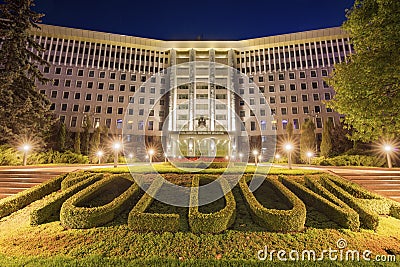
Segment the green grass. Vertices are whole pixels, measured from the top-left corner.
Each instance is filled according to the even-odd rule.
[[[328,248],[336,249],[336,240],[343,238],[348,242],[348,249],[371,250],[374,255],[393,253],[400,257],[400,220],[390,217],[380,216],[380,225],[377,231],[363,230],[356,232],[340,228],[324,216],[312,208],[307,206],[306,230],[288,234],[267,232],[253,221],[238,186],[232,190],[236,202],[237,214],[235,222],[228,230],[218,234],[195,234],[188,231],[187,208],[178,208],[161,203],[155,200],[146,212],[177,213],[181,215],[181,231],[176,233],[140,233],[132,231],[126,223],[129,211],[122,212],[118,218],[104,226],[90,229],[66,229],[57,221],[37,226],[29,226],[29,213],[44,200],[37,201],[0,221],[0,266],[275,266],[277,262],[261,262],[257,260],[257,251],[268,245],[269,249],[289,251],[293,249],[299,250],[312,249],[318,252]],[[330,261],[320,262],[301,262],[277,263],[281,266],[399,266],[395,263],[357,265],[353,262],[340,262],[336,265]],[[256,194],[257,199],[264,203],[277,206],[276,198],[267,186],[262,186]],[[165,174],[166,178],[174,183],[189,186],[191,174]],[[274,175],[286,171],[289,178],[302,181],[301,170],[273,169]],[[213,211],[223,207],[224,203],[218,200],[211,206],[204,206],[202,212]],[[219,176],[207,175],[208,180]]]

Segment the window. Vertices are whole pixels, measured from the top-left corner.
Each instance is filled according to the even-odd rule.
[[[301,79],[305,79],[306,77],[306,75],[304,71],[301,71],[300,73],[300,77]]]
[[[121,84],[119,88],[119,91],[125,91],[125,85],[123,84]]]
[[[302,100],[303,102],[307,102],[308,100],[308,95],[304,94],[306,95],[302,95]]]
[[[305,114],[309,114],[309,107],[308,106],[304,106],[303,109],[303,113]]]
[[[320,113],[320,106],[315,106],[314,109],[315,113]]]
[[[105,78],[105,73],[106,72],[103,71],[99,72],[99,78]]]
[[[275,108],[271,108],[271,115],[276,115],[276,109]]]
[[[323,87],[325,88],[329,88],[329,86],[327,82],[325,81],[323,81]]]
[[[67,109],[67,103],[66,105],[65,103],[61,105],[61,111],[66,111]]]
[[[150,79],[151,83],[155,83],[156,81],[156,77],[152,76],[154,77],[151,77],[151,81]]]
[[[142,116],[144,115],[144,109],[139,109],[139,115]]]
[[[116,79],[116,73],[115,72],[111,72],[110,75],[110,79]]]
[[[145,91],[145,87],[141,86],[143,87],[140,87],[140,91],[141,93],[145,93],[146,89]]]
[[[72,127],[76,127],[77,123],[77,117],[72,117],[70,122],[70,126]]]
[[[106,120],[106,126],[107,128],[111,128],[111,119],[109,118],[107,119]]]
[[[254,87],[249,87],[249,94],[254,94]]]
[[[292,95],[291,98],[291,102],[293,103],[297,102],[297,96],[296,95]]]
[[[97,96],[97,100],[98,102],[102,102],[103,100],[103,95],[102,94],[98,94]]]
[[[63,94],[63,99],[68,99],[69,97],[69,92],[68,91],[64,91]]]
[[[270,82],[274,81],[274,75],[273,74],[269,74],[268,79]]]
[[[322,118],[318,117],[316,119],[316,127],[318,128],[322,128]]]
[[[251,121],[251,128],[250,126],[251,130],[251,131],[255,131],[256,129],[256,123],[257,122]]]
[[[299,121],[298,119],[293,119],[293,123],[294,129],[299,129],[300,128]]]
[[[140,98],[139,99],[139,104],[144,104],[145,103],[145,99],[142,97]]]
[[[286,96],[281,96],[280,99],[280,103],[286,103]]]
[[[296,89],[296,84],[290,84],[290,89],[291,91],[295,91]]]
[[[107,102],[113,102],[113,95],[108,95]]]
[[[46,90],[42,89],[40,90],[40,94],[45,94],[46,92]]]
[[[188,94],[178,94],[178,99],[188,99]]]
[[[50,107],[50,110],[53,110],[51,111],[55,110],[55,106],[56,108],[55,103],[52,103]]]
[[[59,92],[56,91],[51,91],[51,98],[56,98],[57,97],[57,93]]]
[[[311,70],[311,77],[317,77],[317,72],[315,70]]]
[[[286,115],[287,113],[287,109],[285,108],[281,108],[281,115]]]
[[[71,68],[68,68],[66,72],[66,74],[69,76],[73,74],[71,73],[73,73]]]
[[[124,101],[124,96],[119,96],[118,98],[118,102],[121,103],[125,102]]]
[[[156,99],[153,98],[149,99],[149,103],[150,105],[154,105],[155,101],[155,100]]]
[[[315,101],[319,101],[319,94],[313,94],[313,100]]]
[[[129,99],[129,103],[134,103],[134,97],[130,96]]]
[[[123,115],[123,108],[121,107],[117,109],[117,114],[121,115],[122,113]]]
[[[135,92],[136,91],[135,86],[136,85],[130,85],[130,92]]]
[[[141,76],[141,82],[146,82],[146,76],[142,75],[144,76]]]
[[[126,80],[126,74],[124,73],[123,72],[120,76],[120,80]]]
[[[156,91],[154,87],[152,87],[151,89],[150,87],[150,92],[151,94],[155,94],[155,90]]]
[[[76,87],[78,88],[82,88],[82,81],[76,81]]]
[[[262,76],[260,76],[258,77],[259,83],[263,83],[264,81],[264,77]]]
[[[279,73],[278,78],[281,82],[282,79],[283,81],[285,77],[284,73]]]
[[[115,90],[115,84],[111,83],[109,85],[109,90]]]
[[[61,68],[59,67],[58,66],[55,70],[55,74],[61,74]]]
[[[90,93],[86,94],[86,99],[85,97],[86,101],[91,101],[92,99],[92,95],[93,94]]]
[[[270,85],[269,88],[269,92],[275,92],[275,88],[274,85]]]
[[[291,80],[295,79],[295,73],[294,72],[290,72],[289,75],[289,79]]]
[[[265,98],[260,98],[260,104],[265,104]]]
[[[261,116],[265,116],[266,114],[266,110],[264,109],[260,109],[260,114]]]
[[[59,86],[59,79],[54,79],[53,82],[53,86]]]
[[[90,112],[90,105],[85,105],[84,108],[84,112]]]
[[[128,109],[128,115],[134,115],[134,110],[132,109]]]
[[[89,88],[89,89],[93,88],[93,82],[88,82],[87,84],[87,88]]]
[[[259,90],[260,93],[264,93],[265,91],[265,90],[264,86],[260,86],[259,89]]]
[[[107,107],[107,109],[106,113],[108,114],[112,114],[112,107]]]
[[[94,70],[90,70],[88,74],[88,77],[95,77],[95,75]]]
[[[323,69],[322,71],[321,69],[321,74],[323,77],[327,77],[328,75],[328,74],[327,70]]]
[[[96,106],[95,109],[95,113],[101,113],[101,106]]]
[[[244,110],[240,110],[239,114],[241,118],[242,117],[243,117],[247,116],[245,115],[246,111]]]
[[[305,83],[301,83],[301,88],[302,90],[306,90],[307,88],[307,84]]]
[[[255,101],[252,97],[250,100],[250,105],[255,105]]]
[[[296,107],[292,107],[292,114],[294,115],[298,114],[298,108]]]
[[[283,91],[285,91],[285,85],[283,84],[280,85],[280,89],[281,93]]]
[[[313,89],[317,89],[318,87],[318,82],[312,82],[312,87]]]
[[[65,80],[65,87],[70,87],[71,85],[71,80]]]
[[[274,97],[270,97],[269,103],[270,101],[271,104],[275,104],[276,102],[276,98]]]
[[[326,100],[330,100],[331,98],[331,97],[330,93],[324,93],[324,99]]]
[[[50,68],[47,66],[45,66],[43,72],[45,73],[49,73],[50,72]]]
[[[136,81],[136,76],[137,75],[133,74],[131,76],[131,81]]]

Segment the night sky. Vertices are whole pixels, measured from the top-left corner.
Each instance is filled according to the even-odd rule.
[[[47,15],[43,19],[43,23],[62,26],[135,36],[167,40],[192,40],[200,37],[204,40],[237,40],[332,27],[341,25],[345,18],[345,10],[351,7],[355,0],[298,0],[228,1],[206,0],[200,1],[180,0],[176,1],[128,0],[116,0],[112,1],[96,0],[36,0],[36,10]]]

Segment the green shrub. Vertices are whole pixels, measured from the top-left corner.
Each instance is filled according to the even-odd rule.
[[[49,150],[49,151],[38,153],[34,153],[28,156],[28,162],[30,165],[41,164],[88,164],[89,162],[89,158],[80,154],[74,153],[70,151],[65,151],[67,152],[62,153],[58,151]]]
[[[128,217],[128,224],[130,228],[136,231],[147,232],[147,231],[166,232],[175,232],[179,231],[179,214],[169,214],[149,213],[145,213],[145,212],[154,200],[152,196],[156,194],[163,184],[163,178],[157,178],[150,186],[146,193],[142,197],[131,211]]]
[[[326,188],[330,191],[337,197],[343,201],[353,209],[359,214],[360,222],[361,226],[368,229],[376,230],[379,224],[379,217],[378,213],[373,210],[368,206],[362,203],[348,192],[340,187],[332,181],[327,177],[322,177],[321,181],[325,188]]]
[[[400,219],[400,204],[396,202],[393,202],[393,206],[392,204],[390,211],[390,216],[394,217],[398,219]]]
[[[93,174],[88,172],[80,171],[78,172],[73,172],[68,174],[62,182],[61,185],[61,190],[63,191],[76,184],[87,179],[88,177],[93,176]]]
[[[306,216],[306,208],[303,202],[294,194],[283,185],[276,180],[267,178],[263,181],[269,183],[276,193],[280,195],[284,199],[292,206],[292,209],[286,210],[269,209],[264,207],[256,198],[247,185],[245,177],[243,177],[239,183],[241,191],[255,221],[261,226],[270,231],[286,232],[295,231],[301,231],[304,227]]]
[[[116,179],[126,179],[132,182],[127,175],[113,175],[97,182],[76,194],[70,198],[62,205],[60,213],[60,220],[63,225],[72,228],[90,228],[103,225],[111,221],[123,210],[130,207],[131,204],[139,192],[139,188],[137,184],[133,183],[127,190],[115,198],[110,202],[102,206],[94,207],[78,207],[77,205],[99,193],[114,183]]]
[[[197,175],[193,177],[190,197],[189,220],[189,224],[192,231],[196,233],[217,233],[221,232],[225,230],[232,225],[235,219],[236,213],[236,203],[233,194],[229,185],[227,181],[223,178],[220,179],[220,185],[222,190],[225,194],[225,207],[217,212],[206,214],[199,212],[199,184],[200,176]]]
[[[40,199],[49,194],[58,190],[60,190],[62,181],[65,177],[65,175],[61,175],[47,181],[41,184],[35,186],[31,188],[18,193],[15,195],[0,200],[0,218],[4,217],[30,204],[35,201]]]
[[[49,199],[42,203],[42,205],[31,212],[30,219],[31,225],[38,225],[47,222],[52,218],[59,221],[60,215],[60,211],[63,203],[72,196],[85,188],[90,185],[100,180],[103,176],[102,174],[82,175],[85,179],[74,185],[68,188],[64,189],[59,193],[53,196]]]
[[[310,206],[312,206],[317,210],[324,214],[333,221],[345,228],[350,229],[354,231],[358,231],[360,226],[359,218],[358,214],[347,205],[343,202],[338,199],[337,198],[335,203],[323,197],[304,186],[296,182],[280,176],[279,179],[282,183],[294,193],[305,203]],[[340,204],[336,204],[338,202]]]
[[[316,157],[312,159],[312,164],[316,165],[327,166],[370,166],[381,167],[385,164],[385,160],[382,158],[377,157],[373,156],[359,155],[342,155],[331,158],[317,157]]]
[[[229,163],[230,162],[174,162],[174,163],[177,167],[184,168],[191,168],[210,169],[218,169],[227,168]]]
[[[18,154],[16,150],[6,145],[1,145],[0,148],[0,165],[3,166],[13,166],[22,164],[22,160],[20,156]]]

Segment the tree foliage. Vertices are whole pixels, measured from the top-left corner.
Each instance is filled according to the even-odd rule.
[[[306,155],[307,151],[314,151],[315,149],[316,144],[315,129],[315,125],[312,120],[307,120],[302,124],[301,128],[300,145],[300,156],[303,161],[307,161],[307,159]]]
[[[75,132],[74,147],[74,152],[77,154],[81,154],[81,143],[80,132],[78,131],[79,132]]]
[[[0,56],[0,143],[5,143],[17,139],[18,136],[25,135],[29,135],[37,137],[42,137],[50,128],[52,120],[52,114],[49,109],[50,103],[47,98],[36,90],[35,80],[44,83],[47,81],[39,70],[38,65],[48,64],[39,56],[43,49],[34,39],[28,31],[33,28],[38,28],[37,24],[43,15],[35,12],[31,9],[34,5],[34,0],[4,0],[0,7],[0,41],[1,45]]]
[[[292,122],[289,122],[286,127],[286,130],[287,140],[289,140],[293,141],[293,132],[294,130]]]
[[[350,57],[348,62],[335,65],[335,69],[328,82],[336,90],[336,96],[326,104],[345,116],[345,123],[352,131],[352,139],[366,142],[376,140],[383,136],[400,134],[400,48],[400,1],[386,0],[356,0],[354,6],[346,13],[347,19],[342,27],[351,35],[351,41],[355,51]]]
[[[324,124],[323,132],[322,135],[322,139],[320,147],[320,155],[324,157],[330,157],[332,154],[332,138],[333,124],[332,120],[328,119],[327,119]]]

